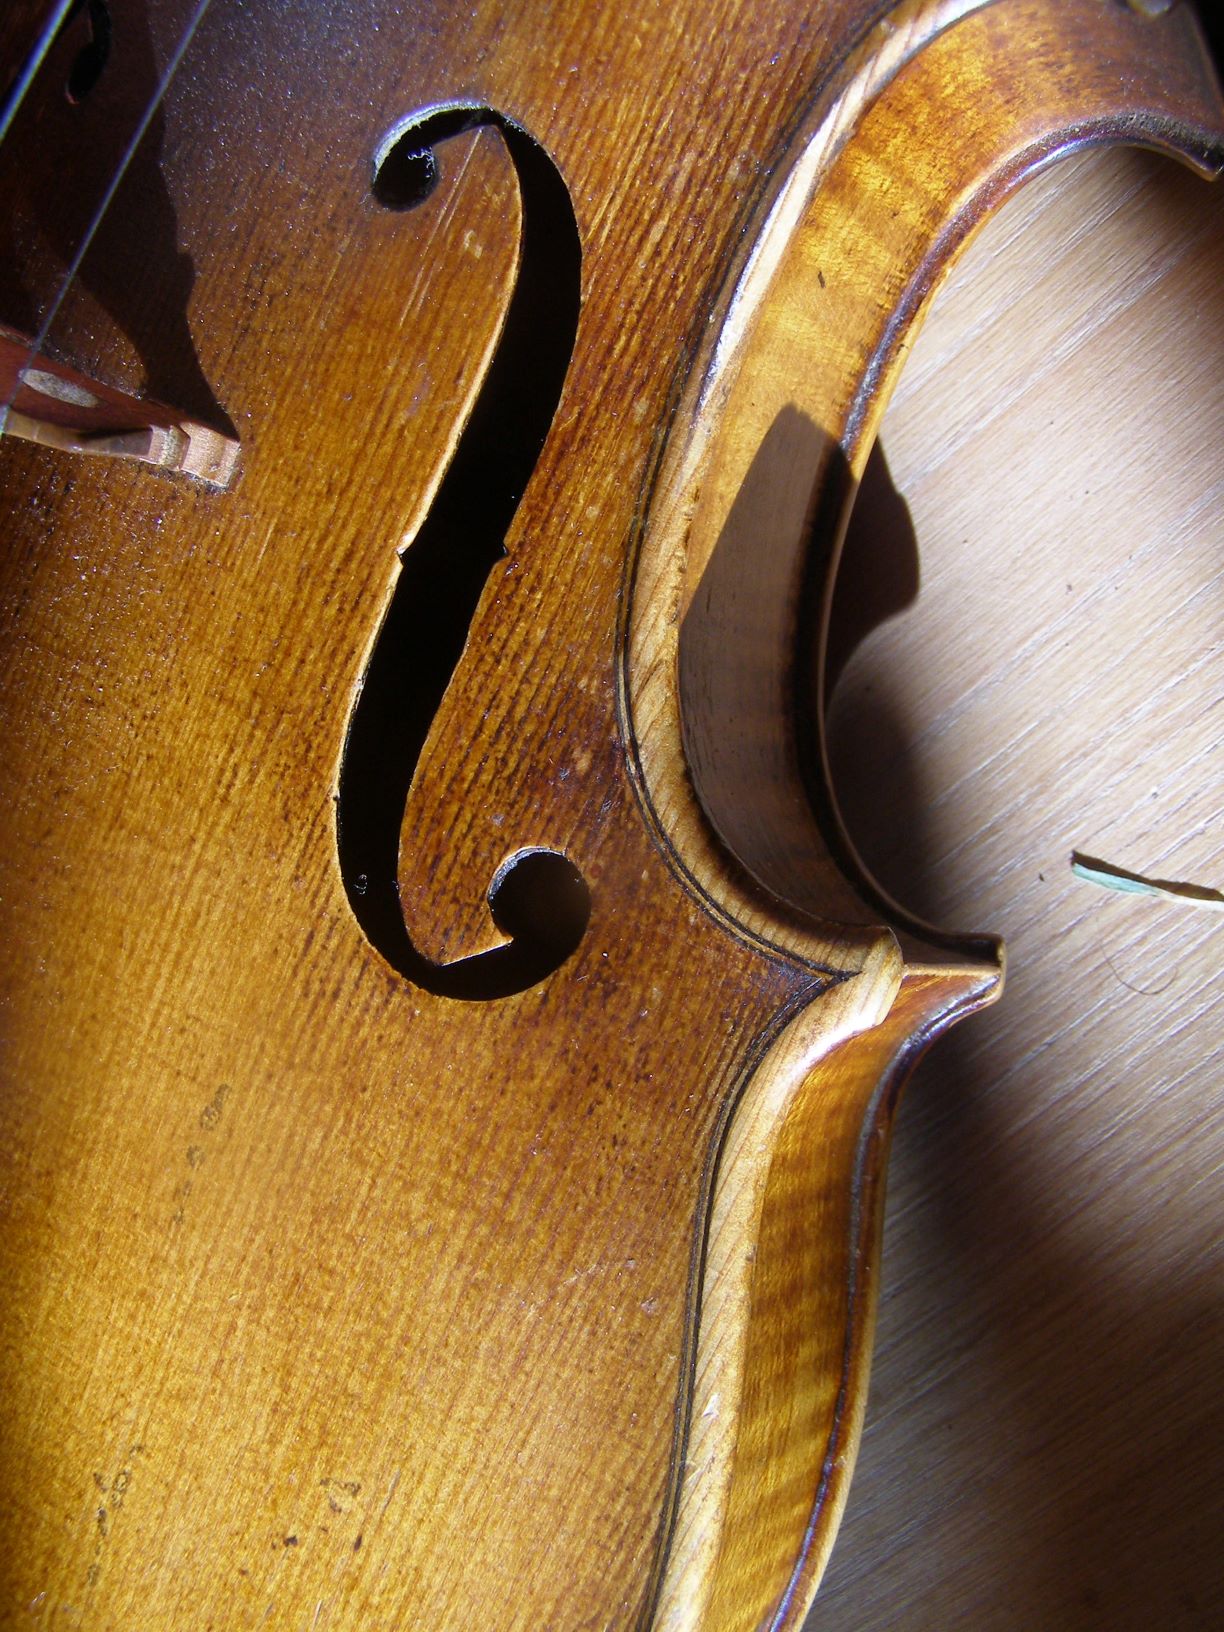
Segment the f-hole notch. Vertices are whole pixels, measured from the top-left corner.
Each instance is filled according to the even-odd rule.
[[[577,226],[568,190],[550,157],[526,132],[492,108],[451,104],[423,112],[394,126],[377,149],[371,191],[384,208],[411,210],[430,195],[438,177],[437,146],[451,136],[485,126],[499,130],[514,163],[523,209],[519,267],[502,334],[478,397],[426,518],[407,551],[353,710],[342,757],[336,812],[339,865],[349,903],[369,941],[395,969],[425,990],[455,998],[487,1001],[525,990],[556,970],[576,949],[589,919],[589,892],[575,865],[559,852],[529,847],[510,858],[489,882],[488,899],[495,923],[513,939],[497,949],[441,966],[430,961],[414,947],[404,922],[397,885],[400,830],[410,785],[433,720],[458,665],[487,575],[505,555],[503,540],[551,426],[574,345],[579,311],[581,256]]]

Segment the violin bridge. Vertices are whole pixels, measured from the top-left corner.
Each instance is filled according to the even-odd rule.
[[[218,488],[228,488],[236,472],[239,449],[237,440],[151,399],[140,399],[40,354],[32,340],[0,324],[0,401],[8,404],[7,412],[0,411],[0,432],[74,454],[123,458],[184,474]]]

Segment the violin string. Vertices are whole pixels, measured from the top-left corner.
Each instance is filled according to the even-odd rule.
[[[90,220],[80,243],[35,335],[30,342],[27,358],[27,366],[41,353],[53,324],[120,185],[191,44],[212,1],[199,0],[185,30],[164,68],[149,102],[139,120],[104,193]],[[11,397],[0,406],[0,435],[12,401]],[[45,46],[39,60],[45,55]]]
[[[58,0],[44,27],[42,33],[22,70],[13,85],[11,93],[0,112],[0,143],[2,143],[49,51],[56,40],[69,12],[76,0]]]

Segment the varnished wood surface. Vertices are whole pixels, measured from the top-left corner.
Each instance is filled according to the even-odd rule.
[[[894,1140],[877,1351],[864,1443],[838,1548],[808,1623],[809,1632],[1064,1629],[1068,1632],[1206,1632],[1224,1620],[1221,1363],[1224,1356],[1223,1161],[1220,916],[1101,892],[1070,877],[1067,854],[1076,845],[1138,869],[1219,887],[1223,878],[1224,631],[1224,196],[1141,154],[1072,160],[1007,207],[958,269],[917,344],[881,432],[888,471],[910,513],[922,584],[912,607],[871,635],[849,664],[832,712],[838,786],[865,857],[907,905],[946,926],[1001,929],[1011,954],[1004,1001],[937,1044],[911,1085]],[[865,557],[888,537],[895,582],[905,585],[906,529],[895,517],[854,540]]]
[[[697,1564],[722,1627],[799,1614],[828,1540],[861,1402],[877,1193],[895,1077],[952,1002],[942,974],[908,972],[886,926],[766,928],[776,903],[716,854],[700,879],[684,873],[630,753],[639,725],[624,662],[626,564],[675,404],[800,136],[887,7],[846,3],[773,15],[769,63],[730,7],[700,24],[721,50],[694,60],[687,13],[563,7],[544,30],[534,7],[448,20],[432,9],[250,10],[218,1],[59,314],[47,344],[90,374],[238,430],[242,470],[231,494],[4,446],[11,547],[4,564],[4,1200],[5,1616],[93,1625],[635,1627],[649,1620],[686,1499],[689,1384],[706,1338],[698,1301],[719,1166],[738,1172],[737,1113],[778,1097],[748,1158],[751,1230],[731,1237],[729,1287],[749,1298],[730,1514]],[[345,731],[406,549],[408,565],[501,335],[530,211],[509,131],[537,138],[568,187],[582,249],[582,313],[565,391],[411,786],[397,876],[340,876],[334,827]],[[4,175],[6,315],[36,333],[116,137],[167,51],[171,11],[147,37],[130,5],[135,79],[104,80],[79,113],[49,101],[24,164]],[[590,886],[590,921],[577,951],[553,974],[483,1002],[441,991],[420,961],[497,949],[488,891],[525,849],[563,852]],[[1133,64],[1140,25],[1091,1],[1001,0],[984,33],[1006,45],[1011,20],[1040,16],[1063,38],[1050,141],[1099,113],[1106,135],[1126,116],[1113,73],[1075,73],[1073,52],[1094,42]],[[456,101],[497,115],[447,141],[440,188],[415,212],[385,210],[371,192],[371,156],[398,119]],[[353,898],[398,886],[414,943],[406,974],[365,938]],[[1180,58],[1139,54],[1151,140],[1176,127]],[[979,7],[912,0],[896,13],[917,43]],[[794,1258],[786,1246],[806,1198],[824,1231]],[[841,1053],[873,1026],[877,1082]],[[55,190],[64,150],[79,155],[76,194]],[[828,1437],[790,1431],[790,1405]],[[803,1386],[771,1399],[789,1365]]]
[[[721,92],[760,73],[758,46],[725,16],[702,20],[731,50],[694,76],[683,15],[571,12],[544,34],[531,8],[444,30],[433,12],[260,12],[214,5],[195,43],[204,63],[167,103],[55,325],[54,344],[88,372],[231,418],[242,441],[241,476],[228,495],[4,446],[13,545],[6,560],[4,1279],[5,1490],[4,1615],[116,1625],[634,1625],[647,1612],[670,1510],[694,1323],[693,1273],[721,1125],[789,1016],[860,966],[872,936],[849,937],[826,972],[712,927],[643,826],[625,770],[617,705],[616,610],[643,462],[655,442],[677,359],[707,322],[695,299],[730,254],[779,110],[801,108],[865,8],[830,8],[821,31],[785,20],[767,132],[751,128],[760,100]],[[549,448],[493,574],[460,688],[468,701],[442,799],[402,878],[414,933],[454,957],[489,932],[485,891],[503,861],[525,846],[561,845],[591,886],[592,917],[580,951],[553,980],[493,1003],[455,1002],[396,975],[363,937],[337,873],[333,798],[349,714],[406,542],[412,542],[501,324],[519,229],[505,145],[491,129],[449,143],[440,190],[414,215],[385,210],[371,196],[372,154],[396,120],[475,88],[542,140],[567,177],[585,252],[583,329]],[[76,200],[57,205],[55,139],[82,152],[81,193],[105,168],[92,122],[140,101],[123,79],[102,83],[76,121],[52,99],[27,169],[8,173],[6,207],[22,225],[6,286],[41,321],[39,273],[71,241]],[[895,950],[878,977],[843,982],[832,1040],[885,1011],[898,978]],[[710,107],[715,172],[677,176],[670,157]],[[621,275],[644,255],[680,270],[661,301],[655,281]],[[661,129],[653,110],[675,103],[679,127]]]

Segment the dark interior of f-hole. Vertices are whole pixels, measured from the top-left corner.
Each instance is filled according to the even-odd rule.
[[[85,101],[100,79],[109,59],[113,36],[112,20],[107,0],[76,0],[60,27],[61,31],[68,28],[81,13],[87,16],[88,36],[77,52],[65,85],[65,94],[70,104],[79,105]]]
[[[441,967],[424,958],[413,945],[404,923],[397,886],[400,829],[411,780],[433,720],[459,661],[488,574],[505,555],[504,538],[554,417],[574,343],[579,310],[581,255],[576,221],[566,186],[547,153],[522,130],[485,108],[451,108],[426,115],[403,131],[381,161],[373,183],[374,197],[388,208],[411,210],[429,197],[437,177],[437,146],[448,138],[482,126],[499,129],[514,163],[523,207],[520,264],[502,335],[468,423],[418,535],[402,556],[401,570],[350,720],[342,761],[337,804],[337,840],[341,873],[352,911],[372,944],[403,975],[428,991],[456,998],[486,1001],[526,990],[560,966],[581,940],[589,915],[589,895],[577,869],[560,853],[530,848],[501,871],[488,892],[495,922],[512,938],[509,945]]]

